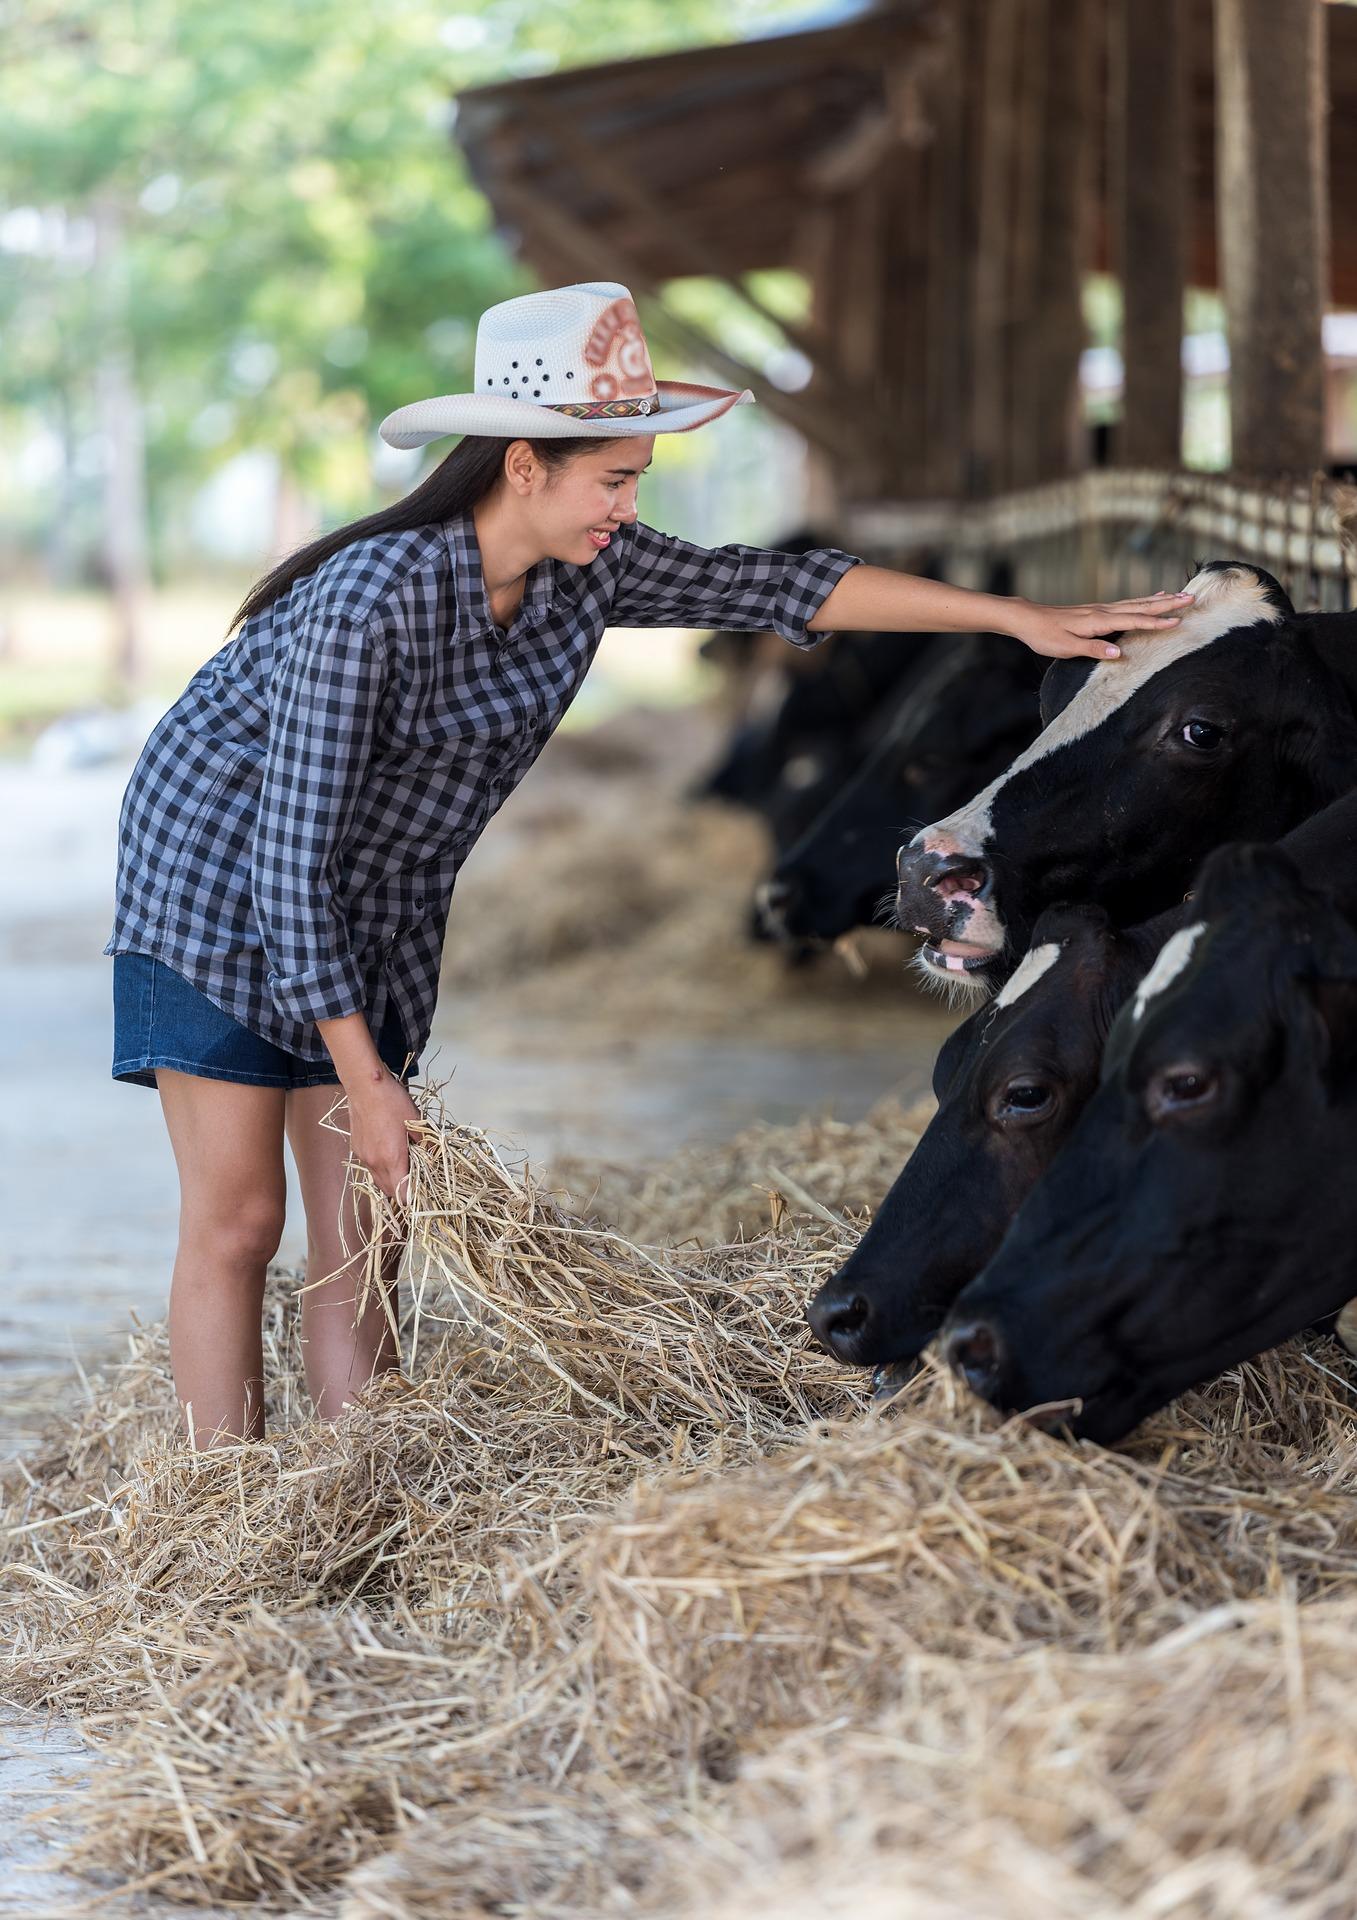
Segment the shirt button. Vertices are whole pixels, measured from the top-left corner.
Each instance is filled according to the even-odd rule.
[[[530,732],[536,731],[540,723],[537,716],[530,716],[526,723],[527,730]]]
[[[414,900],[413,905],[415,911],[423,911],[425,907],[425,899],[421,897]]]

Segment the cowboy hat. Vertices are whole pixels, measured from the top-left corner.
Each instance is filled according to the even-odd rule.
[[[475,356],[475,392],[424,399],[399,408],[382,421],[378,432],[392,446],[412,449],[451,433],[504,438],[606,437],[688,431],[753,398],[751,393],[655,379],[635,305],[627,288],[617,282],[579,284],[521,296],[490,307],[479,320]]]

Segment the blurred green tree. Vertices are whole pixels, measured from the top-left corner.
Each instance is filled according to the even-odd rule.
[[[594,11],[565,0],[473,0],[456,12],[427,0],[334,6],[330,0],[235,0],[228,9],[197,0],[0,0],[7,53],[0,84],[0,432],[14,444],[46,430],[45,502],[15,485],[0,506],[21,537],[45,535],[51,565],[72,575],[96,552],[119,606],[124,670],[133,675],[140,605],[157,543],[196,483],[243,447],[271,449],[284,476],[275,545],[296,539],[295,490],[323,498],[336,516],[359,510],[371,499],[369,423],[414,394],[469,386],[475,316],[528,284],[500,245],[450,138],[456,90],[507,74],[733,38],[799,10],[790,0],[620,0]]]

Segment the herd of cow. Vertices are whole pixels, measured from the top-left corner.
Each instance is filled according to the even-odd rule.
[[[861,639],[862,672],[841,640],[834,697],[818,705],[812,677],[751,729],[771,749],[766,806],[781,855],[757,908],[764,930],[794,942],[828,940],[880,917],[885,896],[901,929],[922,936],[921,970],[979,1003],[943,1046],[933,1074],[939,1109],[849,1261],[810,1303],[812,1331],[844,1363],[876,1367],[883,1391],[900,1383],[930,1340],[980,1396],[1109,1444],[1185,1388],[1327,1317],[1357,1295],[1357,1008],[1357,614],[1299,614],[1271,575],[1245,562],[1208,561],[1188,585],[1196,599],[1176,630],[1126,637],[1118,661],[1058,661],[1037,684],[1030,657],[1008,640]],[[715,779],[729,793],[754,744],[748,735]],[[855,694],[871,749],[843,721]]]

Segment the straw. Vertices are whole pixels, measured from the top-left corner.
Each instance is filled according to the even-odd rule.
[[[919,1912],[1025,1916],[1043,1888],[1052,1914],[1339,1917],[1357,1862],[1357,1719],[1347,1682],[1357,1614],[1357,1512],[1351,1364],[1329,1340],[1300,1341],[1181,1399],[1115,1454],[997,1419],[930,1367],[881,1413],[862,1413],[865,1382],[810,1348],[803,1303],[854,1242],[834,1203],[831,1132],[781,1175],[815,1205],[747,1243],[647,1247],[564,1206],[531,1173],[423,1090],[407,1211],[378,1196],[369,1272],[397,1239],[422,1329],[416,1354],[334,1427],[311,1419],[301,1399],[295,1273],[275,1271],[269,1297],[270,1439],[197,1456],[179,1441],[163,1329],[148,1329],[6,1477],[4,1609],[12,1697],[76,1713],[104,1757],[77,1809],[76,1866],[188,1900],[417,1920],[437,1914],[696,1915],[728,1902],[791,1912],[856,1891],[873,1911],[873,1876],[930,1891]],[[691,1161],[660,1180],[700,1212],[727,1204],[729,1162],[703,1187]]]

